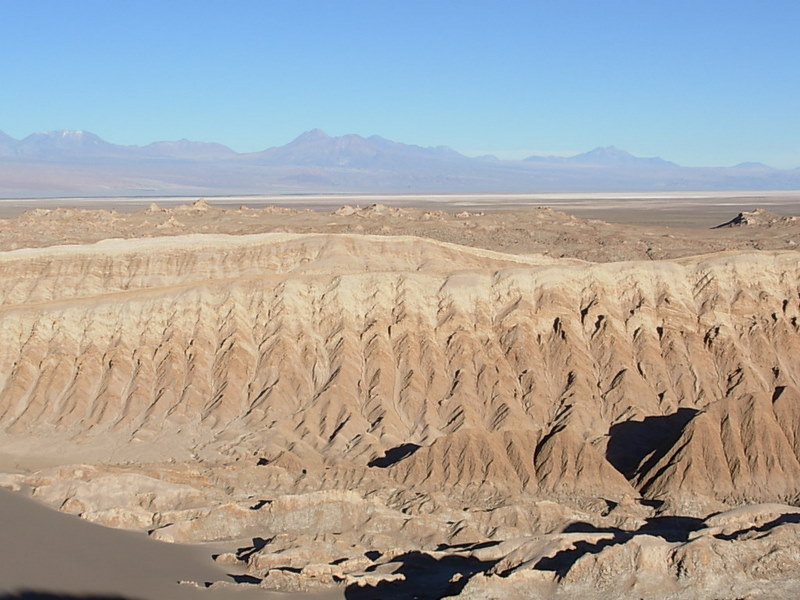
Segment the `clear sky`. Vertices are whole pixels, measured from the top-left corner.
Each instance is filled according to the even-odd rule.
[[[800,167],[800,3],[795,0],[629,0],[428,1],[280,0],[0,0],[0,129],[17,139],[41,130],[85,129],[119,145],[185,138],[221,142],[243,153],[283,144],[306,130],[318,127],[333,135],[356,133],[423,145],[448,145],[469,155],[492,153],[507,159],[536,154],[572,154],[611,144],[640,156],[658,156],[686,165],[727,165],[753,160],[779,167]]]

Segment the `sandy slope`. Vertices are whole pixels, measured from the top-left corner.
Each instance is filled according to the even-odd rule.
[[[194,235],[9,251],[0,255],[0,437],[9,486],[26,486],[45,503],[102,524],[149,531],[154,539],[183,542],[216,541],[230,548],[218,561],[246,571],[260,586],[289,590],[338,588],[348,598],[460,595],[476,598],[627,594],[678,599],[704,593],[781,597],[796,587],[800,471],[800,266],[796,251],[731,251],[670,260],[599,263],[497,252],[409,236],[274,233],[245,236]],[[709,519],[709,514],[751,504],[745,512]],[[635,573],[633,580],[607,574]]]
[[[251,599],[280,600],[288,597],[283,594],[216,588],[212,592],[205,589],[204,584],[231,580],[223,566],[212,563],[210,547],[161,544],[149,539],[141,533],[125,532],[98,526],[44,507],[19,495],[0,489],[0,546],[2,553],[0,564],[0,593],[4,598],[22,596],[26,593],[51,594],[53,598],[130,598],[160,600],[164,598],[179,599],[225,598],[247,600]],[[323,596],[307,596],[311,599],[325,600]]]

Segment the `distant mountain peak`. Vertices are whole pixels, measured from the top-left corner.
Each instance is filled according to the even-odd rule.
[[[332,138],[326,132],[318,128],[315,128],[304,132],[301,134],[296,138],[295,138],[294,142],[304,141],[323,140],[327,140]]]
[[[770,166],[760,162],[747,161],[735,165],[731,168],[738,169],[748,169],[769,170],[773,169]]]
[[[599,146],[588,152],[584,155],[603,156],[612,156],[617,157],[621,156],[626,157],[632,157],[632,154],[624,150],[620,149],[613,145],[607,146]]]
[[[34,133],[28,136],[15,145],[15,153],[20,156],[26,156],[48,158],[60,158],[67,155],[73,155],[77,153],[90,154],[106,154],[114,151],[117,147],[103,140],[95,134],[82,130],[53,130]]]
[[[460,161],[471,160],[445,146],[429,148],[392,141],[377,135],[372,135],[366,138],[358,134],[348,134],[340,136],[331,136],[319,129],[313,129],[302,134],[286,145],[270,148],[254,155],[257,159],[271,164],[290,165],[311,165],[319,167],[343,167],[359,169],[379,169],[417,171],[429,170],[434,162],[451,160]]]
[[[28,137],[46,138],[53,139],[69,139],[73,140],[90,139],[102,139],[90,132],[83,130],[70,130],[50,130],[37,132]]]
[[[333,136],[318,128],[307,130],[289,143],[258,152],[238,153],[221,144],[183,139],[127,146],[111,143],[86,130],[70,129],[38,132],[18,141],[0,131],[0,173],[15,173],[14,177],[5,177],[0,195],[87,194],[116,190],[137,195],[179,190],[201,195],[238,192],[250,193],[267,189],[285,190],[482,191],[598,191],[611,190],[800,189],[800,169],[772,169],[757,163],[744,163],[734,167],[681,167],[660,158],[640,158],[614,145],[600,146],[573,156],[534,156],[524,160],[501,160],[490,156],[469,158],[446,146],[423,146],[396,141],[377,135],[364,136],[357,134]],[[22,163],[33,176],[14,179]],[[62,168],[71,165],[79,166],[80,172]]]
[[[636,167],[676,167],[676,164],[657,157],[638,157],[615,146],[611,145],[597,147],[587,152],[568,157],[546,156],[531,156],[524,160],[542,163],[589,165],[603,167],[619,167],[623,168]]]
[[[613,145],[598,147],[588,152],[571,157],[570,161],[609,166],[674,166],[674,163],[664,160],[659,157],[638,157]]]

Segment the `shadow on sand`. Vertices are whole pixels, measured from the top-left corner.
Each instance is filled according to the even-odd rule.
[[[616,424],[610,428],[606,456],[608,461],[629,480],[638,472],[646,472],[676,443],[685,427],[699,411],[691,408],[682,408],[670,415],[647,417],[641,421],[627,421]]]
[[[553,556],[543,558],[535,565],[535,569],[555,572],[559,577],[563,577],[580,558],[588,554],[597,554],[607,547],[628,542],[638,535],[648,535],[662,538],[668,542],[687,542],[691,533],[701,528],[703,520],[697,517],[656,517],[648,519],[644,525],[634,532],[616,528],[597,528],[588,523],[582,522],[577,522],[570,525],[563,531],[567,533],[610,533],[613,537],[595,542],[583,541],[577,542],[574,548],[560,551]]]
[[[760,526],[753,526],[729,534],[721,533],[715,535],[716,539],[727,540],[732,540],[744,534],[753,532],[762,533],[784,524],[796,524],[800,523],[800,514],[796,513],[792,513],[790,514],[785,514],[771,521]]]
[[[346,600],[437,600],[443,597],[458,595],[472,576],[489,568],[495,561],[488,562],[469,557],[451,556],[438,559],[422,552],[414,551],[395,557],[391,562],[400,564],[395,572],[405,576],[405,580],[381,582],[373,586],[365,586],[351,585],[346,588],[344,596]]]
[[[88,595],[78,594],[78,595],[55,592],[38,591],[30,590],[21,590],[10,594],[0,595],[0,600],[135,600],[131,598],[119,596],[99,595]]]
[[[423,552],[409,552],[392,559],[398,566],[394,572],[404,575],[405,579],[400,581],[384,581],[371,586],[350,585],[345,591],[345,599],[350,600],[434,600],[444,597],[458,595],[474,575],[485,571],[494,565],[497,561],[481,561],[473,557],[460,555],[435,558]],[[534,567],[539,570],[551,571],[562,577],[583,555],[600,553],[607,546],[625,543],[637,535],[649,535],[661,537],[668,542],[688,541],[690,534],[702,526],[702,520],[689,517],[656,517],[647,520],[646,524],[636,531],[630,531],[614,528],[597,528],[586,522],[576,522],[565,528],[564,533],[610,533],[613,537],[596,542],[578,541],[574,548],[562,550],[551,557],[542,558]],[[489,542],[469,548],[452,547],[452,549],[465,550],[491,546],[497,542]],[[440,547],[443,551],[449,547]]]
[[[384,456],[374,459],[368,463],[368,467],[386,468],[408,457],[418,450],[420,446],[413,443],[406,443],[390,449],[386,451]]]
[[[492,567],[498,561],[481,561],[473,557],[460,555],[435,558],[423,552],[414,551],[398,556],[391,561],[399,565],[394,572],[404,575],[405,579],[400,581],[383,581],[371,586],[350,585],[345,591],[345,600],[435,600],[445,597],[458,595],[473,576]],[[541,559],[532,567],[538,570],[554,572],[558,578],[563,577],[581,557],[591,554],[598,554],[606,547],[626,543],[640,534],[659,537],[670,543],[688,542],[692,533],[701,529],[704,521],[698,518],[682,516],[651,517],[639,530],[631,531],[615,528],[598,528],[586,522],[575,522],[565,528],[564,533],[609,533],[612,537],[595,542],[587,541],[578,541],[573,548],[564,549],[550,556]],[[793,513],[783,515],[761,526],[746,528],[731,534],[716,534],[718,539],[731,539],[751,531],[764,532],[787,523],[800,523],[800,514]],[[483,544],[456,546],[440,546],[440,550],[452,549],[461,551],[491,546],[497,542],[488,542]],[[498,573],[501,577],[509,574],[512,570],[505,573]]]

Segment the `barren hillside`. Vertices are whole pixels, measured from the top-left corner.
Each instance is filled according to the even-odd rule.
[[[551,246],[549,256],[528,252],[512,254],[411,235],[289,232],[248,235],[196,234],[65,245],[26,244],[24,230],[7,232],[21,248],[0,253],[0,454],[8,472],[0,483],[27,490],[53,506],[102,524],[145,530],[156,539],[187,542],[221,541],[230,547],[217,561],[246,568],[251,584],[293,591],[339,586],[346,597],[586,597],[631,594],[649,598],[734,597],[781,597],[797,587],[800,481],[800,267],[796,250],[732,250],[692,256],[677,250],[700,242],[672,236],[671,259],[653,260],[586,234],[612,226],[540,212],[533,215],[581,232],[575,245]],[[782,249],[798,234],[792,220],[779,223]],[[590,262],[581,259],[627,252],[624,262]],[[747,245],[733,232],[730,246]],[[185,217],[212,209],[197,205]]]

